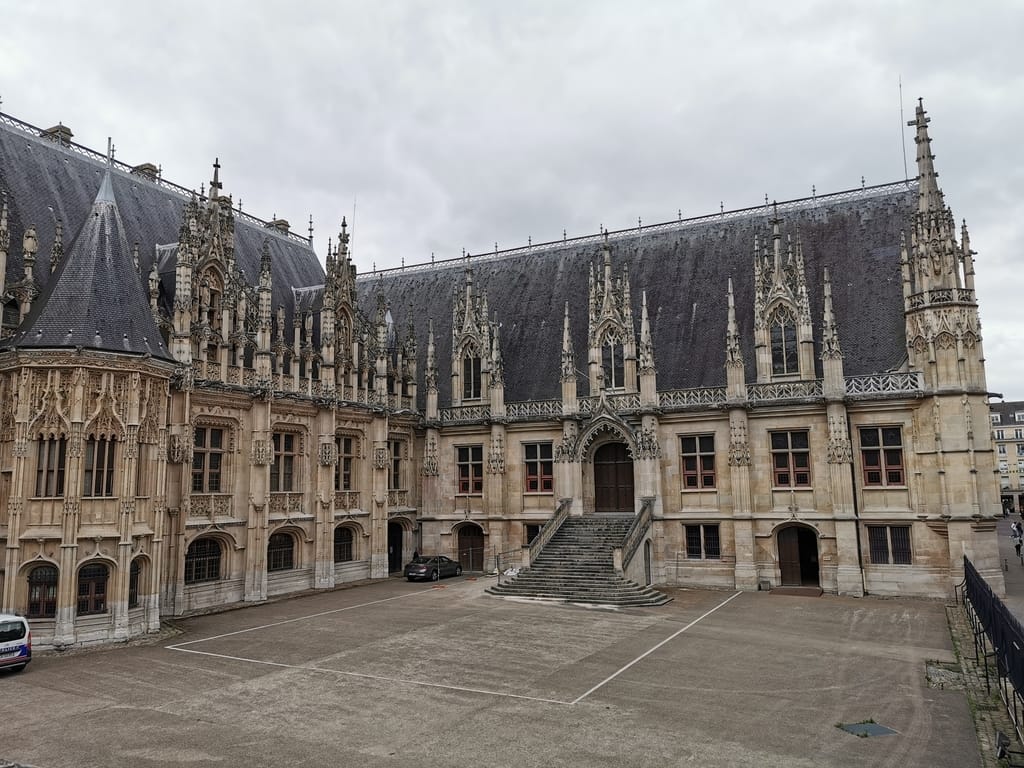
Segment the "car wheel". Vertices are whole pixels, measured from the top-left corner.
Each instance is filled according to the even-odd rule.
[[[436,582],[439,578],[439,571],[435,569],[436,570],[433,570],[431,574],[431,579]]]
[[[461,576],[463,571],[461,566],[458,566],[455,571],[455,575],[457,576]]]

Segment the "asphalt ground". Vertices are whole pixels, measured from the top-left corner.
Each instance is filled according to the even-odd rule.
[[[981,765],[978,741],[964,692],[928,687],[926,661],[954,662],[943,602],[920,600],[819,597],[667,589],[674,602],[651,609],[607,610],[503,600],[483,593],[488,581],[457,578],[432,586],[392,580],[179,621],[179,634],[150,643],[37,656],[25,673],[0,675],[0,758],[44,768],[182,766],[570,766],[884,766],[944,768]],[[838,728],[837,724],[873,721],[896,732],[862,739]]]

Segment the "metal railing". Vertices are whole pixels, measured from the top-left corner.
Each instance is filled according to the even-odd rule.
[[[958,587],[964,597],[964,606],[973,633],[975,662],[983,665],[986,685],[991,692],[990,661],[994,661],[994,674],[1000,697],[1005,705],[1016,733],[1018,742],[1024,742],[1024,627],[995,593],[966,556],[964,556],[964,583]]]

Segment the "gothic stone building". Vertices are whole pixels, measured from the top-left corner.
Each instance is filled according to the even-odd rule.
[[[567,516],[631,515],[631,544],[616,563],[635,582],[753,590],[802,583],[840,594],[945,596],[961,578],[965,554],[1002,590],[993,519],[1001,511],[967,227],[959,233],[937,183],[925,112],[916,114],[918,178],[910,181],[357,277],[344,225],[322,268],[308,239],[242,213],[222,188],[217,165],[208,188],[196,194],[165,181],[152,163],[130,166],[77,145],[64,125],[42,131],[8,116],[0,117],[0,292],[3,312],[0,360],[0,608],[31,616],[38,643],[58,646],[126,638],[158,629],[160,618],[391,575],[417,550],[456,557],[468,571],[523,561],[542,526]]]

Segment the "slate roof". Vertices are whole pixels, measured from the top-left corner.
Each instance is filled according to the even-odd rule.
[[[996,414],[1000,416],[1000,420],[997,424],[993,424],[993,427],[1003,427],[1016,424],[1015,414],[1019,412],[1024,413],[1024,401],[1013,401],[991,402],[990,400],[989,406],[990,410],[990,414]]]
[[[588,265],[601,265],[600,238],[593,237],[448,263],[363,275],[357,283],[362,307],[371,317],[377,291],[383,291],[399,328],[405,328],[411,311],[419,345],[421,386],[428,317],[434,322],[440,404],[450,403],[452,288],[463,284],[466,265],[472,266],[475,288],[487,291],[491,318],[499,322],[507,402],[559,398],[563,307],[568,300],[580,396],[587,392]],[[724,385],[728,279],[732,277],[748,382],[755,380],[753,323],[754,301],[753,245],[755,233],[770,242],[771,209],[763,207],[609,235],[615,277],[628,265],[637,333],[643,291],[647,291],[659,390]],[[915,180],[778,205],[783,236],[801,237],[816,346],[820,345],[823,269],[829,267],[834,305],[846,376],[899,370],[906,358],[899,235],[908,228],[917,203]]]
[[[112,189],[110,174],[106,173],[90,212],[70,250],[65,255],[13,338],[6,340],[4,345],[22,348],[54,348],[79,347],[112,351],[171,359],[151,313],[140,276],[136,271]]]
[[[68,235],[77,232],[89,215],[106,170],[105,156],[78,145],[66,146],[38,136],[39,129],[0,114],[0,191],[7,192],[11,246],[6,275],[8,286],[23,276],[21,245],[24,229],[35,224],[40,245],[33,276],[41,287],[49,283],[49,256],[57,219],[64,223],[65,252],[70,241]],[[177,243],[183,208],[189,197],[188,191],[132,172],[129,166],[116,161],[111,172],[112,187],[129,247],[138,242],[143,281],[147,277],[156,253],[156,246]],[[292,309],[292,288],[325,283],[324,270],[307,240],[265,227],[265,222],[235,213],[235,259],[251,284],[258,282],[262,244],[265,239],[269,242],[273,273],[273,307],[284,306],[289,328]],[[159,265],[164,289],[172,293],[177,249],[167,249]],[[120,339],[126,328],[115,334]]]

